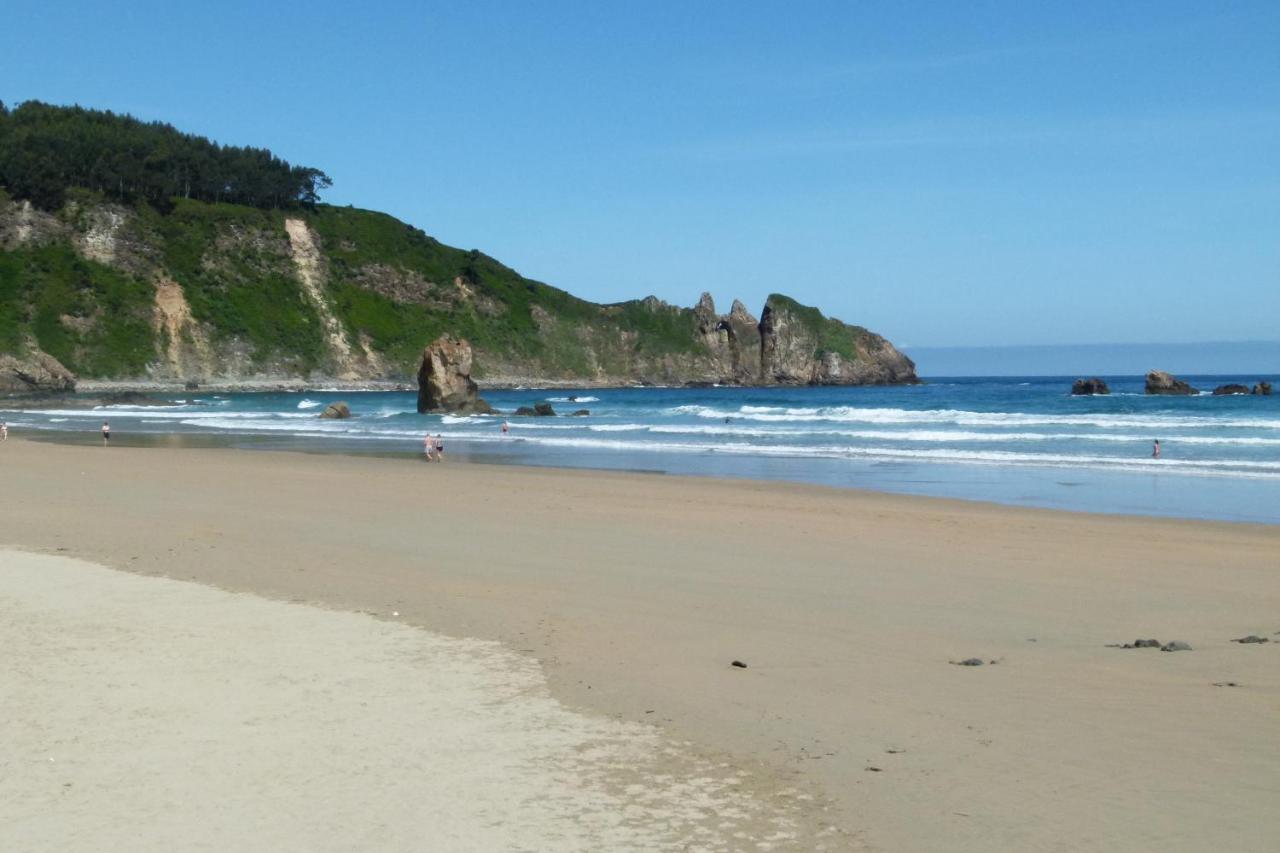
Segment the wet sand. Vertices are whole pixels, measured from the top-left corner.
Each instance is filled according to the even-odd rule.
[[[693,742],[692,754],[726,757],[764,807],[788,787],[816,795],[804,825],[836,824],[843,847],[891,850],[1268,850],[1280,829],[1280,527],[1076,514],[784,484],[266,452],[55,445],[11,439],[0,448],[5,497],[0,545],[82,557],[108,566],[377,616],[458,637],[491,640],[543,667],[552,695],[577,712],[650,726],[666,740]],[[1140,637],[1187,641],[1189,653],[1106,647]],[[1269,637],[1267,645],[1230,643],[1247,633]],[[966,668],[950,662],[972,657],[998,663]]]

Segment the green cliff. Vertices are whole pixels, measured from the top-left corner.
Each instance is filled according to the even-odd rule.
[[[24,107],[0,113],[0,350],[12,364],[48,355],[81,378],[151,381],[336,380],[411,380],[419,365],[422,347],[445,331],[468,339],[474,347],[476,378],[493,383],[789,383],[878,384],[916,381],[912,363],[880,337],[779,296],[771,296],[759,322],[739,303],[722,317],[706,295],[695,309],[675,307],[652,298],[602,306],[526,277],[478,251],[452,248],[383,213],[318,204],[315,194],[329,182],[322,172],[289,165],[260,150],[215,148],[222,160],[199,159],[205,140],[108,114],[79,111],[69,118],[42,104],[33,131],[19,140],[13,126]],[[116,132],[124,121],[134,140],[182,138],[151,172],[130,173],[126,161],[107,157],[114,138],[80,145],[80,155],[116,163],[116,172],[83,169],[61,186],[34,159],[51,134],[79,132],[89,116],[90,134]],[[200,169],[223,169],[212,181]]]

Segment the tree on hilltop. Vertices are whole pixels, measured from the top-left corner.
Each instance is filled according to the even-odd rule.
[[[143,122],[131,116],[78,107],[60,107],[29,100],[9,110],[0,101],[0,185],[16,197],[28,199],[41,208],[56,209],[64,203],[66,190],[75,187],[97,191],[110,200],[126,203],[144,202],[166,210],[174,197],[233,203],[263,208],[285,208],[317,204],[321,191],[333,185],[331,179],[320,169],[292,165],[267,149],[221,145],[201,136],[184,133],[164,122]]]

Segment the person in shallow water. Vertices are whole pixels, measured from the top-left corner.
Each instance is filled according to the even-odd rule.
[[[436,462],[442,462],[444,449],[443,438],[442,434],[437,434],[434,448],[435,446]]]
[[[1161,457],[1161,446],[1160,442],[1157,438],[1154,442],[1153,447],[1152,457],[1157,459]]]
[[[104,447],[108,444],[110,437],[110,426],[108,421],[104,420],[101,429]]]
[[[423,445],[424,459],[428,462],[435,461],[435,443],[433,438],[429,432],[424,437]]]

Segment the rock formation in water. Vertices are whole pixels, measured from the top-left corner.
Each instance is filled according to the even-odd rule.
[[[1072,395],[1107,395],[1111,393],[1105,381],[1096,377],[1086,379],[1077,379],[1073,384],[1071,392]]]
[[[1164,371],[1151,371],[1146,375],[1145,393],[1152,395],[1194,395],[1200,392],[1185,382]]]
[[[329,405],[317,416],[323,419],[346,419],[351,417],[349,405],[345,402],[339,401]]]
[[[1255,395],[1270,395],[1272,392],[1272,383],[1265,381],[1260,381],[1253,386],[1251,393]]]
[[[1250,393],[1249,387],[1241,384],[1230,383],[1218,386],[1213,390],[1212,394],[1216,396],[1233,395],[1241,394],[1246,395]]]
[[[443,335],[424,349],[418,376],[418,412],[488,413],[493,410],[478,394],[478,386],[471,377],[473,357],[471,345],[464,339]]]

